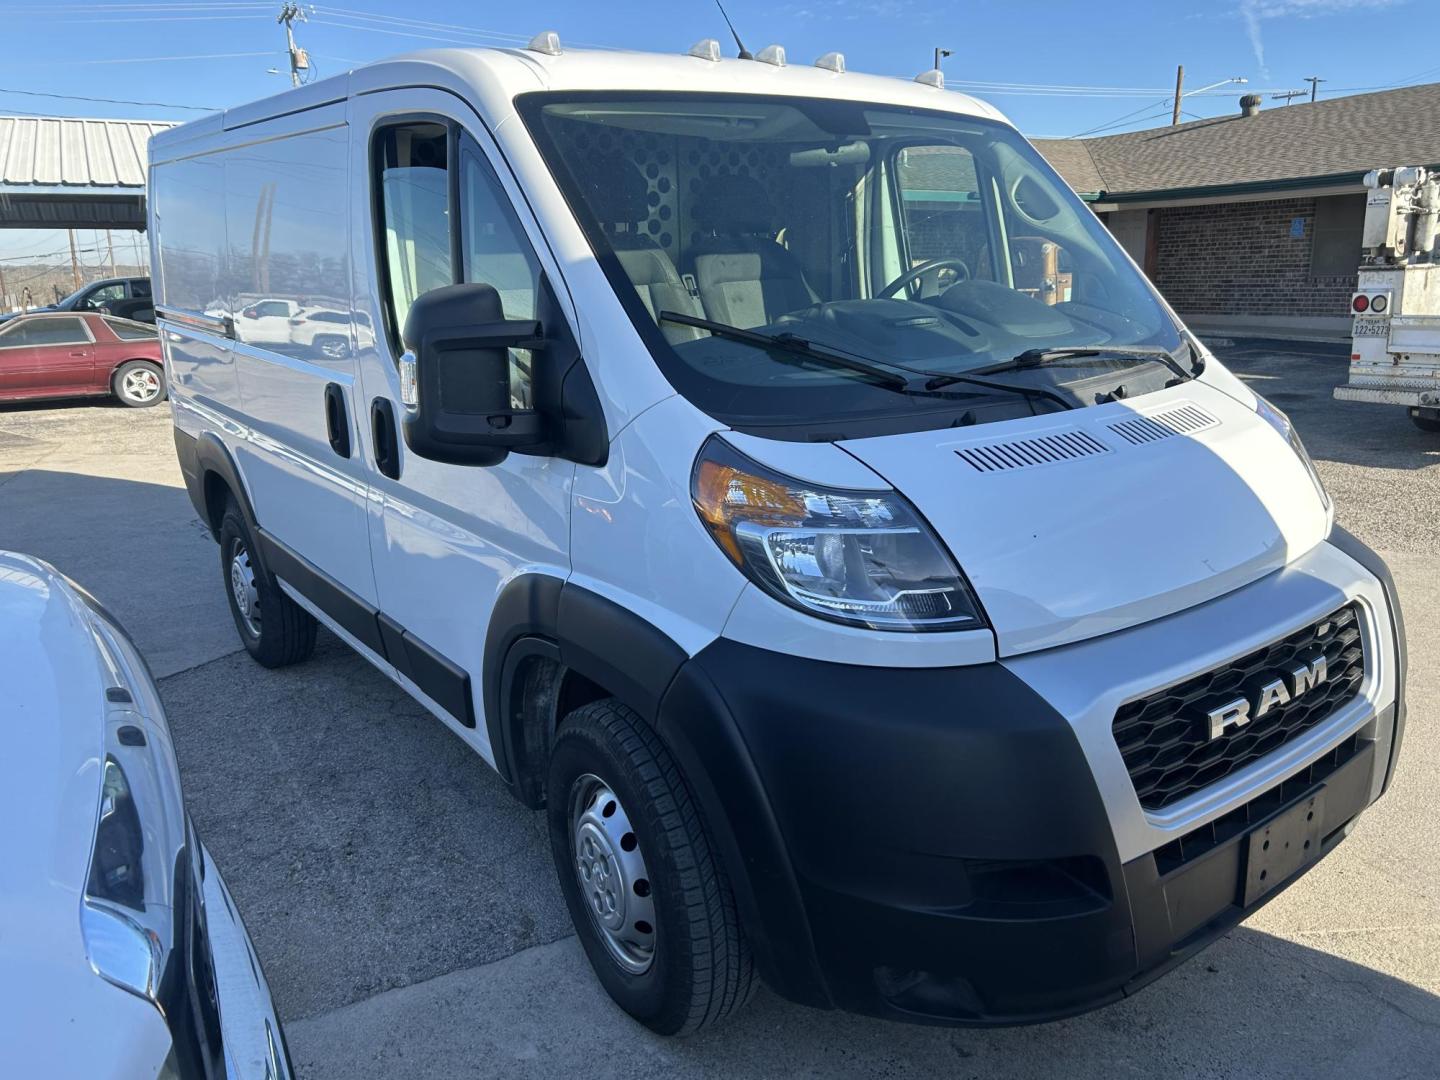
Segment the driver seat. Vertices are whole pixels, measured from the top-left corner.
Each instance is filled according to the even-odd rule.
[[[704,234],[691,250],[690,266],[707,318],[745,329],[773,323],[779,316],[814,305],[820,298],[807,283],[796,257],[775,240],[775,213],[764,187],[752,176],[737,173],[713,175],[704,181],[692,202],[692,216]]]

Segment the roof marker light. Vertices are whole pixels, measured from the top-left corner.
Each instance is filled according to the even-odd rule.
[[[706,60],[710,62],[718,62],[722,59],[721,47],[718,41],[712,38],[707,38],[697,42],[690,48],[688,55]]]
[[[915,82],[943,90],[945,86],[944,77],[943,73],[940,69],[936,68],[921,73],[915,77]]]
[[[815,67],[829,70],[838,74],[844,74],[846,69],[844,54],[833,51],[820,56],[814,63]]]
[[[786,53],[783,46],[774,43],[762,49],[756,54],[755,59],[760,62],[770,64],[777,67],[786,67]]]
[[[535,36],[526,46],[527,50],[551,56],[559,56],[563,51],[558,33],[554,31],[543,31]]]

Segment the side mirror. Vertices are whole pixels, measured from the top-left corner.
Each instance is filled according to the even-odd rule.
[[[544,415],[536,409],[515,409],[511,391],[511,349],[542,350],[545,345],[538,320],[506,320],[498,292],[486,283],[464,283],[435,289],[417,298],[409,309],[402,335],[406,350],[400,364],[401,401],[406,408],[401,424],[406,445],[417,456],[446,463],[483,466],[499,464],[510,452],[544,444],[547,437]]]

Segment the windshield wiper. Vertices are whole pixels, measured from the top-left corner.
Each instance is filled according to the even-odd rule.
[[[1194,377],[1192,373],[1185,370],[1168,350],[1157,346],[1100,346],[1041,348],[1027,350],[1006,361],[977,370],[981,374],[1030,369],[1056,360],[1096,356],[1132,357],[1157,360],[1169,368],[1184,381]]]
[[[882,385],[900,392],[911,392],[911,380],[899,371],[882,365],[818,347],[794,334],[786,333],[773,335],[761,333],[724,323],[670,311],[661,311],[658,316],[659,320],[706,330],[714,336],[752,345],[768,350],[775,350],[864,374],[879,381]]]
[[[707,319],[670,311],[660,311],[658,320],[706,330],[715,336],[774,351],[779,351],[862,373],[878,380],[880,385],[899,393],[928,397],[947,384],[962,383],[1019,396],[1049,400],[1066,409],[1075,408],[1074,404],[1055,392],[1043,388],[1021,386],[958,375],[935,375],[898,366],[894,367],[853,354],[834,346],[813,343],[792,333],[766,334]],[[923,384],[915,385],[914,377],[928,378]]]

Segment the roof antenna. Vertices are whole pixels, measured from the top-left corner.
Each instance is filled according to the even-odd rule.
[[[752,60],[753,56],[744,46],[741,40],[720,0],[715,1],[738,47],[738,58],[744,60]]]

